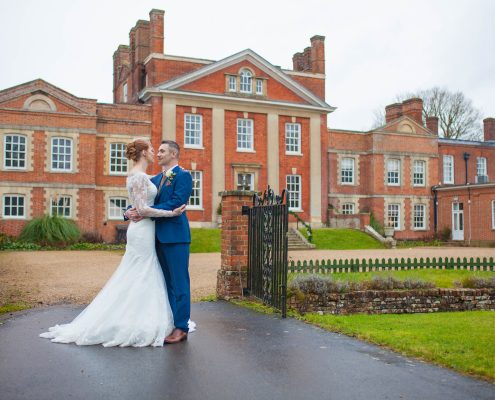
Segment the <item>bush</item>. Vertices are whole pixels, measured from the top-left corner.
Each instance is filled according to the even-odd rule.
[[[345,293],[353,291],[374,290],[394,290],[417,289],[427,289],[436,287],[434,283],[416,279],[411,279],[401,280],[391,277],[375,277],[371,280],[358,282],[351,282],[335,280],[331,278],[317,275],[298,275],[289,285],[289,290],[298,294],[311,294],[324,295],[330,293]]]
[[[95,231],[93,232],[86,232],[82,233],[81,237],[80,242],[87,243],[104,243],[103,237],[102,236],[99,232]]]
[[[34,219],[27,223],[23,229],[20,236],[21,241],[35,243],[44,246],[65,246],[77,242],[81,235],[79,229],[73,221],[56,216],[49,216],[45,215],[45,216]]]
[[[465,278],[460,282],[456,282],[456,286],[466,288],[478,289],[483,288],[495,288],[495,277],[485,279],[473,276],[469,276]]]
[[[439,236],[441,240],[446,241],[450,240],[451,236],[451,229],[448,227],[443,227],[439,233]]]
[[[384,228],[382,224],[377,220],[375,218],[373,214],[374,213],[370,213],[370,225],[374,230],[380,234],[380,235],[385,236]]]

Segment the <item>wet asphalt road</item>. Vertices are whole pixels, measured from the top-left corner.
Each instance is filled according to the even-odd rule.
[[[495,385],[462,376],[451,371],[413,360],[342,335],[333,334],[292,319],[283,320],[271,315],[263,315],[223,302],[193,304],[193,318],[198,324],[198,331],[191,334],[187,342],[160,348],[104,348],[100,346],[79,347],[74,345],[56,344],[38,337],[47,327],[72,320],[81,307],[59,306],[20,313],[0,325],[0,400],[29,399],[92,399],[215,399],[339,399],[401,399],[442,400],[495,399]]]

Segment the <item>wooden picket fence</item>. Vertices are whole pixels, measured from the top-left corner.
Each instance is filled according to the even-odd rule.
[[[495,271],[495,263],[493,257],[487,258],[461,258],[437,257],[428,258],[403,258],[361,259],[329,260],[289,261],[288,273],[318,273],[322,274],[341,273],[400,270],[434,269],[441,270],[454,270]]]

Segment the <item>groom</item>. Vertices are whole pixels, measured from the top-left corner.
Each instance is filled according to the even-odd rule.
[[[188,322],[190,318],[190,281],[188,272],[190,245],[191,240],[188,220],[185,213],[176,217],[155,219],[156,251],[166,282],[169,300],[173,315],[175,328],[171,334],[165,338],[165,343],[177,343],[187,339],[188,327]],[[179,145],[175,142],[170,140],[163,140],[157,153],[158,164],[162,167],[162,172],[151,179],[158,190],[153,208],[168,210],[172,210],[188,203],[192,190],[192,175],[178,166],[180,151]],[[134,222],[142,219],[133,208],[126,212],[126,216]]]

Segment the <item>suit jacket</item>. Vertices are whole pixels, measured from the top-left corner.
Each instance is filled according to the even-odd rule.
[[[190,173],[177,166],[171,171],[176,175],[170,178],[167,178],[155,198],[155,202],[152,208],[167,210],[172,211],[176,208],[188,203],[192,190],[192,178]],[[188,220],[185,212],[178,217],[169,217],[155,218],[155,231],[159,242],[164,243],[191,243],[191,238]],[[151,179],[152,183],[158,188],[163,175],[162,172]]]

